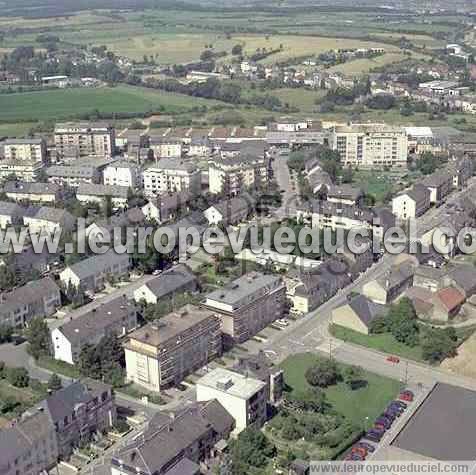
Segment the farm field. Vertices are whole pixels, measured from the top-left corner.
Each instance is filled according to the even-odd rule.
[[[27,121],[71,118],[97,111],[104,113],[135,113],[139,115],[152,111],[168,113],[185,112],[195,106],[213,106],[221,103],[219,102],[137,87],[121,85],[116,87],[90,88],[84,88],[61,90],[54,90],[24,93],[6,94],[0,95],[0,121],[14,122],[23,120]]]
[[[301,89],[286,88],[282,89],[277,89],[269,92],[273,95],[279,98],[283,103],[287,103],[291,106],[299,108],[302,113],[311,113],[316,112],[317,107],[314,101],[321,99],[325,96],[326,92],[325,90],[312,90]]]

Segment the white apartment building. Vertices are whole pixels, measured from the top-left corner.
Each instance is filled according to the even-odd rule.
[[[334,127],[331,137],[332,148],[338,151],[341,158],[341,162],[345,165],[368,167],[382,166],[397,167],[407,167],[408,143],[407,135],[404,128],[389,126],[382,124],[352,124],[347,126],[338,126]]]
[[[45,162],[46,158],[46,144],[44,139],[35,139],[31,138],[29,139],[9,139],[3,142],[4,148],[4,156],[6,160],[15,160],[39,162]]]
[[[220,403],[235,420],[235,427],[234,434],[238,434],[249,426],[254,426],[259,429],[263,425],[266,420],[266,404],[267,402],[266,383],[262,381],[222,368],[218,368],[208,373],[199,380],[196,385],[196,390],[197,402],[215,399]]]
[[[0,179],[6,179],[14,176],[18,179],[25,182],[32,182],[36,181],[37,176],[42,169],[43,169],[44,165],[41,161],[21,160],[18,160],[0,160]]]
[[[108,166],[103,171],[103,181],[105,185],[113,185],[129,187],[129,188],[136,189],[140,187],[142,183],[140,171],[140,168],[137,164],[123,160],[115,162]]]
[[[90,156],[103,157],[109,157],[114,154],[115,144],[115,129],[111,126],[107,124],[97,123],[80,122],[78,123],[64,123],[56,125],[54,134],[57,156],[60,158],[77,158]]]
[[[239,194],[249,188],[257,187],[268,182],[269,178],[269,164],[268,159],[262,156],[256,156],[244,154],[227,157],[218,157],[209,161],[209,191],[214,194],[219,194],[223,193],[229,196],[234,196]]]
[[[142,175],[143,179],[144,191],[146,195],[153,196],[157,194],[164,194],[187,191],[193,194],[199,194],[201,187],[201,172],[193,163],[177,159],[161,159],[154,165],[144,170]]]
[[[101,205],[105,203],[107,199],[110,199],[111,205],[115,208],[126,208],[128,203],[128,198],[129,188],[125,186],[94,184],[85,184],[87,183],[78,185],[76,196],[78,201],[84,204],[91,203],[96,203]]]
[[[181,141],[176,139],[163,137],[155,137],[151,136],[150,139],[150,148],[153,152],[156,159],[165,158],[174,158],[176,159],[181,158],[183,145]]]
[[[430,208],[431,204],[430,198],[432,193],[423,185],[416,185],[415,187],[407,191],[401,193],[394,197],[392,201],[392,213],[399,219],[405,220],[418,217],[425,213]]]

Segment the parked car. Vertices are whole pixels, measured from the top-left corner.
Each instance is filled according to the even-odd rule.
[[[392,421],[389,420],[389,419],[381,417],[380,416],[377,420],[376,418],[375,425],[376,425],[384,427],[386,431],[392,425]]]
[[[354,446],[351,451],[351,453],[357,453],[364,457],[368,456],[367,455],[367,451],[366,449],[362,447]]]
[[[371,430],[366,433],[365,438],[371,441],[376,442],[380,442],[381,439],[383,435],[383,433],[378,432],[375,430]]]
[[[400,400],[395,400],[391,402],[390,405],[393,405],[401,407],[402,409],[406,409],[408,407],[407,403]]]
[[[394,356],[388,356],[387,359],[387,361],[392,363],[397,364],[401,361],[400,360],[398,357]]]
[[[362,447],[366,449],[368,451],[366,452],[372,453],[375,451],[375,447],[372,445],[368,443],[360,441],[357,445],[358,447]]]
[[[412,402],[414,399],[414,395],[412,391],[406,390],[402,392],[401,392],[399,396],[400,399],[404,401]]]

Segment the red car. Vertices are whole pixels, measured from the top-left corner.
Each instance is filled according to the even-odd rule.
[[[393,363],[397,364],[401,361],[400,360],[398,357],[394,356],[388,356],[387,359],[387,361]]]
[[[404,401],[411,402],[413,401],[414,397],[413,393],[410,391],[402,391],[404,392],[400,393],[399,398],[400,399]]]
[[[351,451],[351,453],[356,453],[360,455],[365,458],[367,455],[367,451],[365,448],[361,447],[354,446]]]

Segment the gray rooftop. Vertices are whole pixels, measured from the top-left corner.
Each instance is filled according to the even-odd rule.
[[[395,439],[392,445],[404,450],[439,460],[459,460],[464,461],[475,460],[474,428],[476,427],[476,392],[464,388],[438,383],[404,428]]]
[[[349,305],[363,323],[368,327],[373,320],[378,316],[383,315],[385,310],[385,306],[377,304],[371,301],[363,295],[358,295],[351,299]]]
[[[237,307],[243,304],[250,303],[266,293],[271,289],[278,286],[281,282],[281,278],[277,276],[258,273],[259,272],[250,272],[235,280],[222,288],[216,290],[207,295],[207,305],[213,305],[213,301]]]
[[[88,343],[88,340],[92,340],[95,336],[100,335],[108,328],[118,324],[128,317],[129,313],[136,310],[136,305],[123,297],[119,297],[105,304],[102,304],[88,312],[60,326],[59,329],[71,343]],[[124,324],[127,330],[128,324]]]
[[[6,181],[3,187],[3,191],[6,193],[31,194],[36,194],[40,195],[47,194],[55,194],[59,192],[61,188],[58,185],[50,183],[32,182],[10,181]]]
[[[122,263],[125,259],[129,260],[129,256],[126,254],[117,254],[113,249],[109,249],[106,253],[94,255],[88,258],[71,265],[69,269],[80,278],[86,278],[97,274],[104,271],[105,267],[109,267],[117,263]]]
[[[127,186],[112,185],[92,184],[87,183],[83,183],[78,186],[76,194],[79,195],[95,196],[104,197],[115,197],[120,198],[127,199],[129,190]]]
[[[144,284],[158,298],[162,298],[167,296],[182,289],[189,284],[197,281],[195,275],[189,270],[187,266],[183,264],[180,264],[164,272],[155,278]]]

